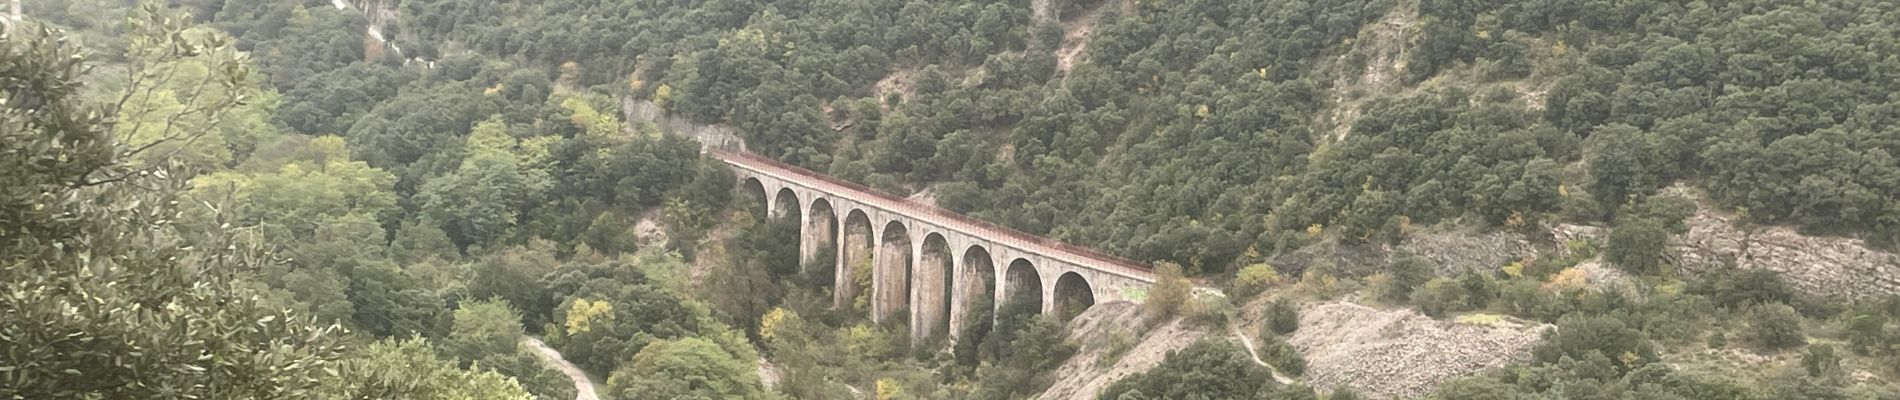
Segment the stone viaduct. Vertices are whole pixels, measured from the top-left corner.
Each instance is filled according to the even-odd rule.
[[[1014,230],[748,153],[708,148],[707,154],[731,166],[744,189],[763,201],[769,216],[784,216],[793,211],[800,222],[800,265],[808,265],[828,249],[835,258],[833,302],[835,306],[849,307],[860,295],[859,274],[870,273],[868,300],[874,322],[908,314],[912,338],[954,338],[984,298],[995,308],[1019,294],[1039,301],[1038,310],[1067,319],[1098,302],[1128,301],[1131,290],[1145,289],[1155,281],[1151,269],[1143,264]]]

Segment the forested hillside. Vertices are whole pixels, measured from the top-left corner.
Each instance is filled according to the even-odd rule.
[[[1291,343],[1302,302],[1354,301],[1458,321],[1506,318],[1552,327],[1524,362],[1442,384],[1432,398],[1891,399],[1900,373],[1900,299],[1797,293],[1773,273],[1750,269],[1689,270],[1669,246],[1698,214],[1734,215],[1738,226],[1789,226],[1806,236],[1848,238],[1883,255],[1900,244],[1900,7],[1891,1],[1189,0],[786,0],[374,0],[368,1],[180,0],[139,5],[127,0],[23,1],[29,23],[9,30],[0,64],[6,213],[0,223],[0,339],[16,344],[0,360],[0,394],[29,398],[572,398],[572,384],[517,341],[537,335],[600,383],[604,398],[1026,398],[1051,385],[1053,368],[1082,351],[1109,365],[1157,327],[1176,322],[1220,337],[1244,325],[1260,355],[1214,338],[1182,348],[1105,390],[1100,398],[1357,398],[1353,387],[1308,389],[1301,377],[1307,363]],[[625,104],[650,104],[677,118],[735,129],[753,152],[900,195],[922,194],[946,209],[1157,265],[1164,283],[1144,295],[1138,332],[1098,347],[1020,301],[977,315],[956,342],[910,338],[902,322],[870,323],[862,300],[832,308],[829,271],[797,264],[798,221],[766,217],[690,139],[623,116]],[[1502,265],[1445,265],[1395,249],[1413,237],[1469,234],[1520,234],[1533,250],[1498,256]],[[1362,265],[1271,262],[1310,252],[1377,253]],[[1190,276],[1226,295],[1191,295]],[[1602,234],[1556,238],[1564,227],[1586,227]],[[1660,195],[1672,185],[1707,198]]]
[[[1195,271],[1224,272],[1249,247],[1268,254],[1306,244],[1310,227],[1350,242],[1397,240],[1403,227],[1455,223],[1491,226],[1614,220],[1616,208],[1678,180],[1707,188],[1724,206],[1745,210],[1753,222],[1795,224],[1820,234],[1861,236],[1878,246],[1895,246],[1900,226],[1892,130],[1893,5],[1883,2],[1637,2],[1385,1],[1269,2],[1056,2],[1048,20],[1032,20],[1028,2],[550,2],[481,8],[457,1],[403,1],[401,27],[434,56],[464,52],[511,56],[551,66],[571,62],[577,83],[656,102],[677,114],[737,128],[757,152],[899,193],[930,189],[946,207],[1141,259],[1182,263]],[[1398,84],[1372,93],[1355,86],[1377,44],[1354,42],[1368,22],[1415,7],[1396,71]],[[1083,59],[1071,71],[1056,70],[1062,16],[1092,19]],[[1357,120],[1340,122],[1314,117],[1342,103],[1365,101]],[[900,82],[898,91],[872,84],[888,77]]]

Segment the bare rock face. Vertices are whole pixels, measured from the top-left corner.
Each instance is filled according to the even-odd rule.
[[[1534,253],[1536,249],[1525,235],[1512,232],[1494,231],[1483,233],[1460,232],[1422,233],[1409,236],[1399,244],[1399,250],[1413,253],[1431,260],[1436,264],[1437,274],[1447,276],[1460,274],[1467,270],[1491,272],[1520,257]]]
[[[1420,399],[1444,382],[1508,364],[1527,362],[1548,324],[1526,324],[1503,319],[1480,324],[1435,320],[1408,309],[1381,310],[1352,303],[1336,302],[1310,306],[1301,311],[1301,326],[1288,341],[1303,353],[1309,365],[1303,380],[1312,387],[1325,388],[1344,385],[1372,397],[1391,399]]]
[[[1373,274],[1391,262],[1391,252],[1389,248],[1370,245],[1344,245],[1330,241],[1308,246],[1276,256],[1270,262],[1284,275],[1298,278],[1307,269],[1327,264],[1336,273],[1351,276],[1361,276]]]
[[[1860,298],[1900,294],[1900,255],[1869,248],[1859,239],[1853,238],[1804,235],[1792,228],[1783,226],[1747,226],[1738,222],[1739,217],[1711,209],[1705,196],[1696,190],[1677,185],[1664,191],[1663,195],[1683,197],[1698,204],[1697,212],[1684,220],[1688,231],[1671,239],[1667,253],[1684,272],[1697,273],[1724,268],[1754,268],[1778,272],[1795,289],[1813,296]]]
[[[641,215],[637,221],[632,231],[636,238],[637,243],[641,246],[649,246],[662,245],[668,241],[668,237],[664,227],[660,220],[660,215],[656,209]]]
[[[1564,223],[1556,226],[1551,229],[1551,236],[1554,242],[1561,244],[1579,240],[1588,241],[1596,241],[1600,242],[1607,238],[1608,229],[1602,227]]]

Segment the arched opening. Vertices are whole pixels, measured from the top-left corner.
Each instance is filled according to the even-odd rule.
[[[877,264],[873,273],[875,295],[873,313],[876,320],[883,321],[893,317],[899,321],[908,321],[907,317],[909,309],[909,289],[913,267],[911,263],[912,255],[910,236],[904,224],[898,221],[890,221],[883,229],[877,256]]]
[[[819,288],[821,292],[831,292],[836,290],[835,285],[840,276],[837,259],[837,231],[839,223],[830,203],[827,199],[820,197],[812,201],[808,212],[809,218],[803,230],[801,240],[808,252],[804,257],[802,269],[807,275],[807,281]]]
[[[1055,311],[1054,316],[1060,321],[1067,321],[1080,314],[1095,303],[1092,287],[1082,275],[1072,271],[1061,275],[1055,283],[1054,292]]]
[[[803,211],[796,193],[790,188],[781,188],[775,195],[770,215],[773,219],[788,218],[792,221],[799,221]]]
[[[959,271],[956,279],[963,287],[958,300],[962,311],[960,315],[953,315],[953,325],[958,327],[957,338],[958,343],[980,343],[992,328],[995,302],[996,274],[990,253],[981,245],[974,245],[964,250],[961,261],[955,266]]]
[[[874,255],[873,227],[863,210],[851,210],[846,217],[843,228],[843,252],[839,258],[841,264],[836,279],[837,284],[834,294],[834,306],[851,308],[860,311],[867,311],[870,307],[870,300],[864,297],[865,288],[871,285]]]
[[[915,297],[917,304],[914,311],[916,316],[913,320],[921,338],[946,338],[950,324],[952,291],[955,281],[953,265],[954,257],[944,236],[937,233],[930,233],[925,237],[920,254],[920,263],[916,266]]]
[[[740,209],[753,213],[754,219],[758,221],[764,221],[769,207],[767,200],[767,193],[759,179],[749,177],[744,180],[740,186],[740,190],[744,192],[740,197],[739,201],[743,202]]]
[[[1032,313],[1041,312],[1042,286],[1039,275],[1034,266],[1029,260],[1019,258],[1011,262],[1006,272],[1004,284],[1004,291],[1005,297],[1002,308],[1024,307]]]

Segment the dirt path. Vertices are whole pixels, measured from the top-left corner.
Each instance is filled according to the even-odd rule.
[[[1076,61],[1086,49],[1088,42],[1103,9],[1112,6],[1124,7],[1133,2],[1122,0],[1105,0],[1099,4],[1086,9],[1079,15],[1059,21],[1062,26],[1062,37],[1056,54],[1058,62],[1057,67],[1059,75],[1066,79],[1068,72],[1072,70]]]
[[[521,337],[521,342],[531,347],[539,358],[546,364],[559,370],[568,376],[574,383],[577,389],[576,400],[599,400],[592,379],[587,376],[585,372],[564,359],[562,355],[537,338],[525,335]]]
[[[1274,380],[1283,385],[1292,383],[1292,380],[1282,375],[1273,367],[1262,360],[1258,354],[1253,342],[1239,330],[1238,326],[1230,326],[1230,331],[1233,338],[1241,343],[1255,363],[1261,366],[1268,368],[1271,372]]]
[[[370,18],[371,22],[366,25],[366,34],[368,35],[378,43],[386,44],[399,55],[403,54],[399,46],[386,40],[373,18]],[[351,11],[353,6],[346,0],[331,0],[332,5],[338,10]],[[373,13],[367,10],[363,10],[364,17],[369,18]]]

